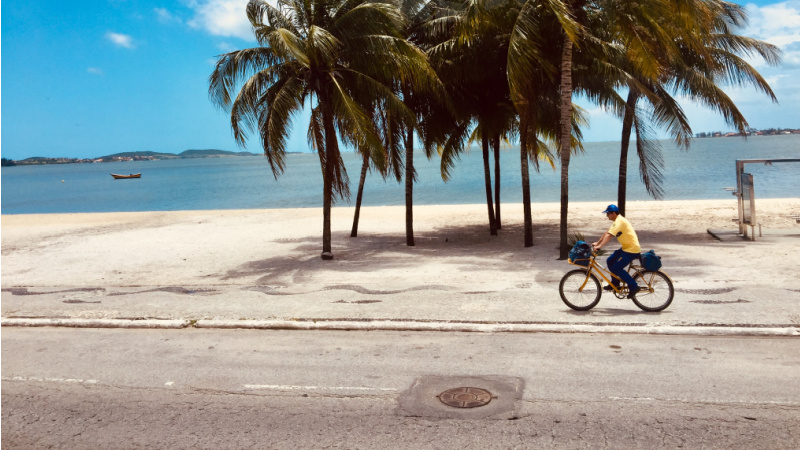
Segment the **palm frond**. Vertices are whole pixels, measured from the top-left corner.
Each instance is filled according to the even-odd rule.
[[[307,52],[302,38],[290,30],[285,28],[278,28],[266,35],[265,40],[268,46],[278,55],[284,59],[292,59],[296,60],[306,67],[310,62],[310,56]]]
[[[724,69],[724,80],[731,84],[741,86],[752,85],[757,89],[768,95],[773,102],[777,102],[777,98],[768,83],[761,75],[761,74],[742,58],[729,52],[714,51],[714,56]]]
[[[285,166],[286,140],[291,130],[292,116],[302,110],[303,106],[302,94],[303,90],[302,84],[299,79],[292,77],[281,83],[277,83],[269,88],[264,96],[267,108],[261,108],[261,114],[259,118],[259,127],[263,148],[276,180],[278,175],[283,172]]]
[[[687,95],[692,99],[721,114],[726,122],[730,125],[736,127],[741,133],[745,133],[748,123],[731,98],[710,78],[694,68],[689,68],[681,73],[681,76],[674,80],[675,86],[678,91]]]
[[[458,123],[449,135],[447,139],[439,148],[439,154],[441,158],[440,167],[441,177],[446,183],[450,177],[450,172],[460,158],[460,154],[464,151],[464,142],[470,134],[471,121],[465,120]]]
[[[406,129],[403,125],[403,121],[398,119],[394,111],[389,108],[383,108],[379,106],[375,110],[374,119],[383,142],[383,145],[387,155],[386,160],[386,166],[380,172],[384,178],[391,171],[397,181],[401,181],[404,167],[404,133]]]
[[[388,3],[366,2],[362,0],[357,2],[345,2],[346,7],[350,3],[360,3],[351,8],[340,8],[335,16],[330,31],[344,40],[361,37],[365,35],[382,35],[400,37],[400,30],[405,27],[405,17],[397,7]]]
[[[209,98],[217,107],[226,109],[230,106],[233,95],[240,83],[265,67],[269,67],[282,62],[269,48],[258,47],[227,53],[220,56],[214,70],[209,78]]]
[[[655,126],[666,129],[669,134],[673,137],[677,146],[684,150],[688,150],[693,133],[688,119],[679,103],[670,94],[663,86],[658,85],[656,92],[659,98],[659,102],[653,103],[652,119]]]
[[[745,55],[749,56],[758,55],[770,66],[776,66],[780,64],[782,59],[782,51],[777,46],[751,37],[732,34],[727,34],[715,33],[708,37],[710,46],[714,49],[738,55]]]
[[[253,27],[256,38],[260,45],[266,45],[268,35],[278,28],[284,28],[290,30],[295,34],[299,34],[292,24],[279,10],[264,0],[250,0],[246,8],[248,19]],[[267,19],[265,23],[264,18]]]
[[[370,158],[380,166],[385,165],[385,152],[380,135],[377,131],[371,116],[347,91],[335,77],[331,76],[329,80],[333,87],[330,97],[339,126],[339,131],[343,140],[346,140],[358,147],[360,152],[370,154]],[[372,89],[377,84],[372,84]]]
[[[634,125],[636,136],[636,147],[639,160],[640,177],[644,185],[646,190],[654,199],[659,200],[663,199],[664,194],[663,185],[663,171],[664,163],[661,151],[661,147],[659,141],[652,139],[652,130],[645,120],[641,118],[645,115],[640,113],[634,116]]]
[[[308,128],[307,138],[310,145],[313,150],[319,153],[324,153],[323,149],[325,148],[325,133],[322,114],[319,105],[316,108],[312,109],[310,119],[309,130]],[[321,165],[324,173],[324,159]]]
[[[231,125],[234,137],[238,145],[244,147],[248,135],[257,129],[260,111],[263,106],[263,98],[270,86],[281,86],[287,81],[288,77],[279,78],[280,65],[267,68],[254,75],[244,83],[231,107]]]
[[[552,79],[556,73],[554,65],[546,59],[539,47],[541,32],[539,21],[539,16],[535,14],[539,6],[534,2],[526,2],[519,14],[509,40],[508,61],[508,78],[511,95],[516,103],[528,103],[534,95],[529,95],[531,80],[547,77]]]

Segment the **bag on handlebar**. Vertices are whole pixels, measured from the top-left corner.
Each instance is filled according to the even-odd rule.
[[[654,250],[650,250],[641,254],[641,259],[642,265],[646,270],[651,271],[656,271],[660,269],[662,265],[661,261],[661,257],[657,255]]]
[[[571,250],[569,254],[569,260],[574,264],[585,266],[588,266],[592,253],[592,246],[584,241],[577,241]]]

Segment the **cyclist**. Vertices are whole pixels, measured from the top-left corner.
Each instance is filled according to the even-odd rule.
[[[614,222],[610,229],[597,241],[592,244],[593,250],[597,251],[609,242],[615,236],[623,248],[614,251],[607,261],[607,265],[610,271],[628,285],[629,291],[628,298],[633,298],[640,288],[632,277],[626,272],[625,268],[635,259],[639,258],[641,251],[637,235],[631,224],[626,218],[619,214],[620,210],[616,205],[610,204],[604,212],[608,219]],[[619,288],[619,281],[615,278],[611,281],[618,290]],[[614,289],[610,286],[606,286],[604,290],[611,291]]]

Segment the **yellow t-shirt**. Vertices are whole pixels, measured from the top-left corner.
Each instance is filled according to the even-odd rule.
[[[620,215],[618,215],[610,229],[608,231],[609,234],[616,237],[621,245],[624,252],[631,253],[640,253],[641,249],[637,235],[630,223],[627,219]]]

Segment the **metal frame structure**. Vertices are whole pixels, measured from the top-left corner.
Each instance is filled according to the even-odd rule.
[[[744,172],[744,165],[752,163],[762,163],[766,165],[772,165],[773,163],[792,162],[800,162],[799,158],[779,158],[777,159],[756,159],[736,160],[736,172],[737,188],[734,192],[738,200],[738,215],[739,233],[747,237],[747,225],[751,226],[753,235],[751,239],[755,240],[754,229],[757,224],[753,180],[752,175]],[[746,217],[745,212],[746,207],[750,207],[748,217]],[[745,200],[748,200],[749,205],[745,205]]]

